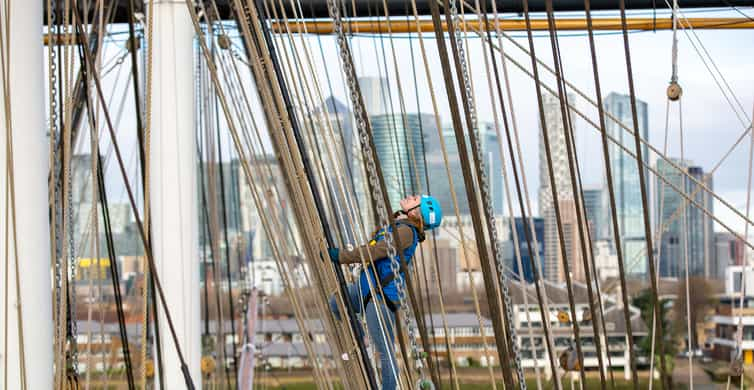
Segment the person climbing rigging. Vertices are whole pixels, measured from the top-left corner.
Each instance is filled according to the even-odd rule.
[[[365,315],[369,334],[379,355],[382,388],[386,390],[395,389],[397,385],[398,369],[395,359],[394,346],[394,331],[396,316],[400,303],[397,284],[404,285],[407,270],[419,244],[425,240],[425,232],[439,227],[442,220],[442,212],[439,202],[432,196],[422,195],[420,196],[408,196],[400,201],[401,210],[397,212],[394,226],[383,227],[378,229],[369,243],[352,250],[329,249],[330,258],[336,265],[361,264],[361,254],[367,261],[372,260],[373,264],[368,264],[366,270],[362,270],[357,283],[348,285],[348,296],[357,314]],[[394,248],[402,253],[405,263],[401,264],[400,255],[393,259],[388,256],[388,246],[384,236],[386,231],[392,232]],[[341,319],[335,295],[330,298],[331,309],[337,319]],[[397,278],[390,265],[393,260],[400,264],[400,272]],[[369,278],[377,296],[371,295]],[[377,315],[379,309],[381,313],[381,320]]]

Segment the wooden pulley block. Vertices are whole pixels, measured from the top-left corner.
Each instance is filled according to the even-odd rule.
[[[559,357],[559,361],[561,368],[567,371],[579,371],[581,368],[581,363],[578,357],[577,351],[573,348],[569,348],[561,353]]]
[[[205,375],[209,375],[213,373],[215,371],[216,365],[215,359],[211,356],[206,355],[201,358],[201,372]]]
[[[668,87],[666,91],[668,97],[670,101],[675,101],[679,100],[682,95],[682,89],[679,84],[675,81],[672,81]]]
[[[582,321],[584,322],[588,322],[592,321],[592,315],[591,311],[588,308],[584,308],[582,314]]]
[[[231,40],[229,36],[225,34],[222,34],[217,37],[217,42],[219,47],[224,50],[228,50],[230,48],[231,44]]]
[[[152,359],[147,359],[144,364],[144,371],[146,378],[150,378],[154,377],[155,371],[154,363]]]
[[[570,317],[568,313],[564,310],[560,310],[557,315],[558,321],[561,323],[566,323],[570,322]]]

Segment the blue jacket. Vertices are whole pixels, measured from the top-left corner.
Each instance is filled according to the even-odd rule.
[[[406,267],[399,273],[400,277],[392,280],[385,286],[383,286],[383,292],[385,297],[396,303],[399,303],[399,298],[396,283],[404,283],[405,273],[403,270],[407,268],[411,263],[420,239],[420,233],[414,225],[398,219],[395,224],[407,226],[411,228],[413,234],[412,242],[408,245],[404,243],[403,257],[406,263]],[[366,269],[361,272],[359,283],[362,296],[367,296],[370,292],[369,284],[367,279],[368,274],[375,289],[379,288],[379,284],[378,280],[383,280],[394,273],[391,268],[391,261],[389,257],[384,257],[379,259],[374,259],[374,267],[370,265]],[[369,245],[373,245],[385,239],[385,228],[377,231]],[[400,256],[396,256],[395,260],[400,266]],[[375,279],[374,268],[378,271],[378,279]],[[393,232],[392,226],[388,226],[388,231]]]

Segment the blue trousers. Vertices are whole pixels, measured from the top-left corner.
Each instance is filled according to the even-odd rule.
[[[365,315],[369,335],[379,355],[382,389],[387,390],[394,390],[397,386],[397,379],[399,375],[398,367],[395,360],[394,341],[395,314],[390,311],[380,298],[371,298],[365,309],[363,306],[363,299],[358,284],[350,284],[348,287],[348,296],[357,314]],[[331,310],[337,319],[341,321],[341,316],[339,312],[335,296],[332,296],[330,300]],[[382,328],[377,314],[378,306],[382,313],[382,323],[385,327]],[[359,324],[359,332],[363,333],[361,329]],[[362,333],[359,337],[363,337]]]

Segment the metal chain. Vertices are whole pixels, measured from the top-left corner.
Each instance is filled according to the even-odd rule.
[[[422,379],[426,379],[423,371],[424,363],[416,339],[414,327],[410,320],[410,312],[408,308],[405,286],[400,275],[400,267],[397,251],[393,242],[392,232],[388,229],[389,219],[386,205],[384,201],[383,192],[379,182],[374,154],[370,144],[363,108],[360,103],[357,91],[358,86],[352,61],[349,55],[341,18],[339,8],[334,0],[328,0],[327,2],[331,18],[333,19],[336,34],[340,57],[348,83],[352,104],[361,142],[368,179],[373,189],[375,202],[380,225],[385,227],[384,234],[391,270],[395,278],[395,283],[401,308],[404,325],[407,330],[413,357]]]
[[[479,178],[483,203],[489,219],[489,229],[495,245],[495,262],[505,306],[505,315],[508,326],[507,330],[511,340],[511,348],[520,389],[527,389],[520,356],[518,342],[515,326],[513,327],[512,302],[510,297],[507,278],[502,257],[503,250],[501,242],[498,238],[497,228],[489,188],[487,173],[481,151],[478,129],[478,124],[476,108],[472,101],[467,103],[471,120],[471,128],[475,135],[473,152],[479,164],[480,170]],[[450,8],[453,21],[454,33],[457,44],[465,92],[468,100],[472,100],[473,92],[469,75],[464,46],[460,30],[460,20],[455,0],[449,0]]]

